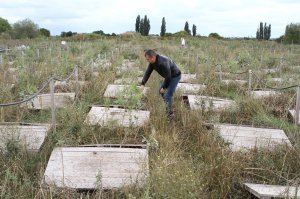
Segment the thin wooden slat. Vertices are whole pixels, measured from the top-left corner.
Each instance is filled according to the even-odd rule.
[[[206,85],[201,84],[197,84],[183,83],[178,83],[178,87],[177,85],[178,90],[180,90],[183,94],[184,95],[192,94],[196,94],[204,90],[205,88],[206,90]]]
[[[237,105],[236,104],[233,100],[224,99],[220,98],[207,96],[193,95],[188,95],[188,99],[190,106],[192,110],[202,109],[203,108],[206,110],[212,109],[214,111],[220,111],[228,109],[229,110],[236,109]]]
[[[113,148],[105,147],[62,147],[60,148],[55,148],[51,155],[46,169],[44,175],[44,183],[51,185],[55,185],[59,187],[65,187],[81,189],[87,189],[102,188],[106,189],[117,188],[127,185],[136,184],[141,187],[144,184],[149,172],[148,163],[148,154],[146,148],[121,148],[111,147]]]
[[[300,198],[300,187],[291,186],[287,187],[289,186],[272,185],[262,184],[244,183],[246,189],[251,193],[257,197],[261,199],[281,198]]]
[[[219,131],[219,135],[224,139],[224,141],[230,143],[229,147],[234,151],[246,149],[260,148],[268,148],[272,149],[279,144],[284,145],[291,147],[291,143],[288,138],[285,134],[283,130],[278,129],[274,129],[258,128],[241,126],[227,125],[216,125],[216,127]]]
[[[2,123],[0,126],[0,148],[5,149],[6,149],[6,144],[11,141],[15,142],[19,144],[29,150],[35,151],[39,150],[45,139],[50,128],[50,125],[46,124],[47,125],[11,125],[13,124],[6,125]]]
[[[134,127],[142,126],[148,121],[150,117],[150,112],[148,111],[136,110],[130,110],[118,108],[96,107],[92,107],[86,118],[85,122],[91,125],[96,125],[107,126],[111,125],[115,126]]]
[[[26,103],[22,104],[21,103],[21,107],[26,107],[30,109],[34,109],[38,110],[45,109],[50,109],[51,107],[51,94],[41,94],[39,95],[38,95],[34,98]],[[75,93],[54,93],[54,97],[55,105],[56,108],[62,108],[66,106],[71,102],[69,101],[74,101],[75,97]]]
[[[104,92],[104,97],[112,98],[116,98],[121,96],[125,98],[129,98],[131,85],[115,85],[109,84],[106,89],[105,94]],[[143,91],[143,95],[147,96],[146,95],[149,89],[149,87],[145,87]],[[138,87],[139,90],[140,88],[140,86],[136,86]]]

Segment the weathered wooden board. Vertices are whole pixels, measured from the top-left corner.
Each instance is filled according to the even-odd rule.
[[[247,84],[247,81],[245,80],[223,80],[221,81],[227,85],[232,84],[243,85]]]
[[[281,198],[300,198],[300,187],[290,186],[271,185],[263,184],[244,183],[246,189],[251,193],[257,197],[261,199]]]
[[[76,88],[76,82],[75,80],[71,80],[67,82],[65,81],[55,81],[54,85],[55,91],[56,92],[65,92],[69,90],[74,91]],[[86,85],[87,83],[87,81],[78,81],[79,88],[80,87],[82,87]]]
[[[130,98],[130,95],[132,95],[136,93],[132,93],[131,88],[132,90],[132,86],[130,85],[117,85],[109,84],[106,89],[105,94],[104,92],[104,97],[115,98],[122,97],[126,98]],[[149,89],[149,87],[145,87],[143,91],[143,95],[147,96],[146,95]],[[138,91],[140,88],[140,86],[137,86]]]
[[[181,74],[181,77],[180,82],[183,83],[193,83],[197,81],[197,79],[196,74]]]
[[[224,141],[229,143],[229,147],[234,151],[246,149],[261,148],[268,148],[272,149],[277,145],[282,144],[280,145],[292,146],[288,138],[285,134],[283,130],[277,129],[259,128],[244,126],[239,126],[223,124],[219,124],[215,127],[219,130],[219,134],[224,140]]]
[[[250,96],[255,99],[257,99],[269,97],[278,95],[278,92],[274,91],[266,90],[259,90],[255,91],[250,91]]]
[[[271,81],[280,83],[284,81],[283,78],[271,78]]]
[[[1,123],[0,126],[0,148],[6,150],[6,145],[10,142],[12,142],[24,147],[28,150],[36,151],[39,150],[45,139],[50,128],[50,124],[34,124],[30,125],[30,124],[25,125],[17,124],[9,124]]]
[[[194,110],[201,109],[217,111],[227,110],[231,110],[236,109],[237,105],[236,104],[233,100],[224,99],[215,97],[208,96],[192,95],[188,95],[188,99],[190,106],[191,109]]]
[[[54,149],[51,155],[46,169],[44,175],[44,182],[49,185],[54,185],[58,187],[66,187],[80,189],[92,189],[101,188],[106,189],[119,188],[123,186],[136,185],[142,187],[149,173],[148,162],[148,154],[146,146],[137,148],[109,147],[94,146],[86,147],[82,146],[80,147],[59,147]]]
[[[278,68],[272,68],[268,69],[262,69],[262,71],[269,74],[273,74],[280,71],[280,69]]]
[[[35,109],[39,110],[44,109],[50,109],[51,107],[51,94],[42,94],[38,95],[34,98],[26,103],[21,104],[21,107],[26,107],[30,109]],[[62,108],[66,106],[71,102],[69,101],[74,101],[75,97],[75,93],[54,93],[54,104],[56,108]]]
[[[144,77],[139,77],[135,78],[124,78],[116,79],[114,82],[114,84],[127,84],[140,83],[142,82],[142,78]]]
[[[196,94],[204,90],[205,88],[206,90],[206,85],[201,84],[197,84],[183,83],[178,83],[178,84],[177,88],[182,92],[183,96],[185,96],[189,94]]]
[[[136,110],[129,110],[125,109],[117,108],[99,107],[93,106],[87,116],[85,122],[91,125],[112,126],[136,127],[143,126],[150,118],[150,112],[148,111]]]

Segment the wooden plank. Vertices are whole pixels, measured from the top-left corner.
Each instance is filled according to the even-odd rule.
[[[262,71],[268,74],[273,74],[280,71],[279,68],[271,68],[269,69],[262,69]]]
[[[266,90],[259,90],[257,91],[250,91],[250,96],[255,99],[259,99],[262,98],[274,96],[278,95],[278,92],[274,91]]]
[[[91,189],[100,188],[107,189],[118,188],[127,185],[137,184],[139,186],[143,186],[149,173],[148,162],[148,153],[146,147],[142,148],[98,147],[59,147],[54,149],[51,155],[46,169],[44,175],[44,183],[51,185],[55,185],[59,187],[65,187],[80,189]]]
[[[227,79],[229,80],[223,80],[221,81],[227,85],[232,84],[242,85],[240,86],[247,84],[247,81],[245,80],[231,80]]]
[[[91,125],[111,126],[110,125],[114,126],[135,127],[143,126],[150,118],[150,112],[148,111],[136,110],[130,110],[118,108],[98,107],[92,107],[86,118],[85,122]]]
[[[35,109],[39,110],[44,109],[50,109],[51,107],[51,94],[42,94],[38,95],[34,98],[26,103],[21,104],[20,106],[24,108],[25,107],[26,107],[30,109]],[[54,97],[55,105],[56,108],[62,108],[66,106],[71,102],[69,101],[74,101],[75,97],[75,93],[54,93]]]
[[[1,123],[0,128],[0,148],[6,150],[6,144],[11,141],[15,142],[19,144],[27,149],[32,151],[36,151],[39,150],[45,139],[50,128],[50,124],[46,124],[36,125],[38,124],[30,125],[25,125],[9,124],[5,125],[4,123]]]
[[[248,183],[244,183],[245,188],[251,193],[257,197],[261,199],[276,198],[300,198],[300,189],[299,187],[291,186],[270,185],[264,184],[258,184]]]
[[[130,98],[130,94],[131,95],[135,93],[131,93],[130,88],[131,90],[132,85],[117,85],[109,84],[106,89],[105,94],[104,92],[104,97],[113,98],[124,97],[126,99]],[[143,95],[146,96],[147,92],[149,91],[149,87],[145,87],[143,91]],[[137,86],[137,89],[140,89],[140,86]]]
[[[142,82],[142,78],[144,77],[139,77],[135,78],[124,78],[116,79],[114,82],[114,84],[129,84],[140,83]]]
[[[197,94],[204,90],[205,88],[206,90],[206,85],[201,84],[197,84],[183,83],[178,83],[178,87],[177,85],[178,90],[180,90],[183,94],[183,96],[185,96],[189,94]]]
[[[188,95],[188,99],[190,106],[192,110],[202,109],[203,108],[206,110],[213,109],[211,110],[216,111],[229,110],[236,109],[237,107],[236,103],[232,100],[225,99],[214,97],[208,96],[192,95]]]
[[[217,124],[219,125],[215,125],[219,132],[219,134],[224,140],[226,142],[230,144],[229,147],[234,151],[246,149],[261,148],[269,148],[273,149],[276,145],[285,145],[291,147],[292,145],[288,138],[285,134],[283,130],[277,129],[258,128],[243,126],[238,126],[222,124]]]
[[[195,83],[197,80],[196,74],[183,74],[182,72],[180,82],[183,83]]]

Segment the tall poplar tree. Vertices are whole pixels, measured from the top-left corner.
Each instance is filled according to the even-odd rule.
[[[136,19],[135,27],[135,31],[138,32],[140,32],[140,15],[138,15]]]
[[[162,22],[160,36],[163,36],[161,37],[165,36],[166,30],[166,26],[165,17],[163,17]]]
[[[190,35],[191,35],[191,31],[190,31],[188,22],[186,21],[184,28],[184,32],[185,31]]]
[[[197,28],[195,24],[193,24],[192,29],[192,35],[195,36],[196,36],[197,30]]]

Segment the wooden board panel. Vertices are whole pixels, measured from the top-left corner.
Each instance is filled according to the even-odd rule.
[[[61,148],[55,148],[51,155],[46,169],[44,175],[44,182],[50,185],[55,185],[59,187],[65,187],[81,189],[89,189],[102,188],[107,189],[118,188],[122,186],[135,184],[141,186],[144,184],[149,172],[148,163],[148,155],[146,147],[140,148],[101,147],[63,147]]]
[[[197,81],[196,74],[181,74],[181,77],[180,82],[183,83],[193,83]]]
[[[34,98],[26,103],[21,104],[21,107],[26,107],[30,109],[35,109],[39,110],[44,109],[50,109],[51,107],[51,94],[42,94],[38,95]],[[56,108],[62,108],[66,106],[71,102],[69,101],[74,101],[75,97],[75,93],[54,93],[54,97],[55,105]]]
[[[183,83],[178,83],[177,89],[180,90],[183,94],[185,96],[189,94],[195,94],[199,93],[205,89],[206,89],[206,85],[201,84],[197,84]]]
[[[275,91],[268,91],[260,90],[258,91],[250,91],[250,94],[252,98],[257,99],[263,98],[265,97],[269,97],[274,96],[279,94]]]
[[[5,150],[8,143],[9,142],[15,142],[29,150],[35,151],[39,150],[45,139],[50,128],[50,124],[43,124],[25,125],[9,124],[1,123],[0,126],[0,148]]]
[[[272,185],[262,184],[244,183],[246,189],[250,192],[257,197],[261,199],[276,198],[300,198],[300,187],[291,186],[287,187],[289,186]]]
[[[106,89],[105,94],[104,92],[104,97],[115,98],[117,98],[121,96],[125,98],[129,98],[130,94],[131,85],[115,85],[109,84]],[[149,87],[145,87],[143,93],[143,95],[147,96],[146,95],[149,89]],[[140,86],[136,86],[139,87],[136,89],[140,89]]]
[[[192,110],[202,109],[203,108],[206,110],[220,111],[228,109],[229,110],[235,109],[236,107],[236,103],[232,100],[225,99],[207,96],[193,95],[188,95],[188,99],[190,106]]]
[[[148,111],[136,110],[130,110],[118,108],[98,107],[93,106],[95,107],[92,107],[86,118],[85,122],[91,125],[94,125],[109,126],[111,125],[114,126],[135,127],[142,126],[150,119],[150,112]]]
[[[277,129],[258,128],[243,126],[238,126],[221,124],[220,124],[214,126],[219,130],[219,134],[224,140],[224,141],[230,143],[229,147],[234,151],[246,149],[261,148],[259,147],[265,148],[269,148],[271,149],[277,145],[281,144],[289,146],[292,146],[288,138],[285,134],[283,130]]]

